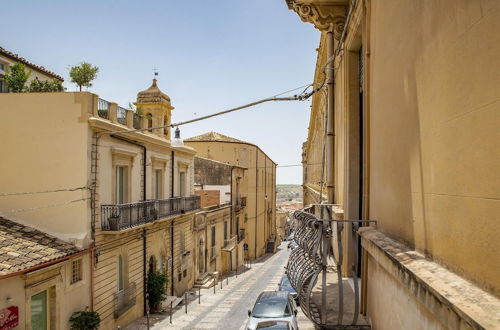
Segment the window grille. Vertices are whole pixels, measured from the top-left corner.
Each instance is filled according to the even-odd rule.
[[[78,282],[82,280],[82,261],[83,260],[80,259],[72,261],[71,268],[71,284],[77,283]]]

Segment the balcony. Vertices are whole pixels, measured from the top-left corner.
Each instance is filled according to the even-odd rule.
[[[328,204],[309,206],[293,213],[292,217],[295,230],[294,239],[298,246],[291,252],[286,269],[291,284],[299,294],[300,306],[304,313],[319,329],[370,329],[370,326],[360,311],[360,283],[358,275],[364,272],[359,258],[360,252],[359,236],[358,229],[362,226],[376,226],[376,220],[347,220],[331,219],[337,212],[338,205]]]
[[[245,229],[240,229],[238,235],[238,243],[239,243],[243,240],[245,239]]]
[[[151,200],[134,203],[110,205],[101,205],[101,229],[104,231],[119,231],[155,221],[167,217],[195,210],[200,208],[200,196],[191,196],[189,197],[176,197],[168,199],[156,200]]]
[[[238,236],[236,234],[229,239],[225,239],[224,242],[224,249],[230,249],[236,245],[238,240]]]
[[[127,121],[126,117],[127,109],[126,109],[122,107],[118,106],[117,109],[117,119],[118,123],[122,124],[123,125],[127,125]]]
[[[107,101],[103,99],[99,98],[98,101],[98,107],[97,109],[99,117],[106,119],[109,119],[109,115],[110,103]]]
[[[247,197],[237,197],[235,200],[234,208],[236,212],[241,211],[245,206],[246,208],[247,202]]]
[[[135,305],[136,301],[136,297],[137,291],[135,281],[129,285],[129,287],[114,294],[114,319],[118,318]]]

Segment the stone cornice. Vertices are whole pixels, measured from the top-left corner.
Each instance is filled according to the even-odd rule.
[[[293,10],[298,14],[302,21],[313,24],[316,28],[322,31],[333,31],[337,39],[339,39],[343,29],[346,16],[348,1],[344,0],[286,0],[289,9]]]

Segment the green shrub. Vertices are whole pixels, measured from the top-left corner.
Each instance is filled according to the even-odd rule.
[[[98,330],[100,323],[100,317],[98,313],[94,311],[85,310],[85,311],[74,312],[69,321],[70,323],[70,329],[75,330]]]
[[[47,81],[49,80],[43,80],[35,79],[30,82],[30,84],[27,89],[27,92],[63,92],[64,88],[61,82],[57,80]]]
[[[168,276],[162,272],[153,271],[148,274],[147,283],[147,290],[149,306],[151,311],[157,311],[161,302],[165,299],[166,295],[166,285],[168,282]]]
[[[31,74],[31,71],[25,71],[25,66],[21,63],[16,63],[10,67],[10,72],[8,72],[4,75],[4,79],[9,90],[9,92],[16,93],[25,92],[25,84]]]

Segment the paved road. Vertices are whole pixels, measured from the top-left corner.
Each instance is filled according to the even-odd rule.
[[[251,269],[235,278],[235,276],[229,278],[229,286],[224,278],[222,290],[218,284],[215,295],[212,289],[201,290],[201,305],[195,298],[188,305],[188,312],[186,315],[183,307],[178,309],[173,315],[172,325],[169,321],[168,315],[165,315],[152,326],[152,330],[171,329],[212,329],[235,330],[244,329],[248,318],[247,311],[252,308],[254,303],[260,292],[267,290],[276,290],[279,281],[284,272],[289,253],[284,243],[276,254],[268,256],[253,264]],[[314,329],[309,321],[308,321],[299,310],[299,326],[301,330]],[[129,326],[125,329],[144,329],[144,319]]]

